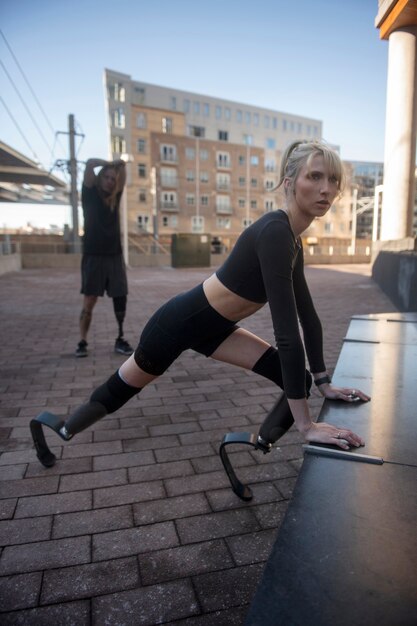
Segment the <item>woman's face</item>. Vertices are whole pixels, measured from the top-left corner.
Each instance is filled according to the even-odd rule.
[[[320,217],[326,214],[339,192],[339,186],[338,181],[334,175],[330,172],[325,164],[323,156],[317,153],[311,160],[309,164],[305,164],[300,170],[295,186],[293,198],[301,211],[308,214],[311,217]]]
[[[105,195],[111,195],[114,190],[116,186],[116,172],[113,168],[109,168],[104,171],[100,177],[100,183],[101,189]]]

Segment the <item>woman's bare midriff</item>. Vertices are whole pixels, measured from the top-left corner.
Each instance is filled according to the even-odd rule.
[[[264,306],[264,304],[253,302],[235,294],[222,284],[214,273],[209,278],[204,281],[203,286],[204,292],[210,305],[219,313],[224,317],[232,321],[239,321],[253,314]]]

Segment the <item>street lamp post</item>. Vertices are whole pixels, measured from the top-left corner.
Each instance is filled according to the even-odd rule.
[[[126,162],[126,182],[123,190],[122,201],[122,212],[123,252],[124,260],[127,267],[129,264],[129,256],[128,233],[128,215],[127,192],[127,188],[130,182],[131,174],[129,164],[134,161],[134,157],[127,153],[123,153],[120,158]]]

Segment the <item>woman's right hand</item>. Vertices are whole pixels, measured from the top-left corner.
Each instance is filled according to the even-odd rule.
[[[325,422],[319,423],[312,423],[309,429],[304,432],[305,439],[309,442],[331,444],[336,445],[345,450],[349,450],[351,446],[356,447],[364,446],[365,444],[364,440],[358,435],[347,428],[334,426]]]

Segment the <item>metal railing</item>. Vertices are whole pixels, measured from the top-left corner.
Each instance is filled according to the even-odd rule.
[[[133,248],[136,253],[148,255],[155,254],[165,254],[170,255],[170,250],[164,246],[157,240],[152,237],[148,238],[144,241],[139,242],[139,241],[128,236],[129,249]]]
[[[4,256],[9,255],[16,254],[20,252],[20,242],[14,242],[6,240],[7,241],[0,241],[0,256]]]

